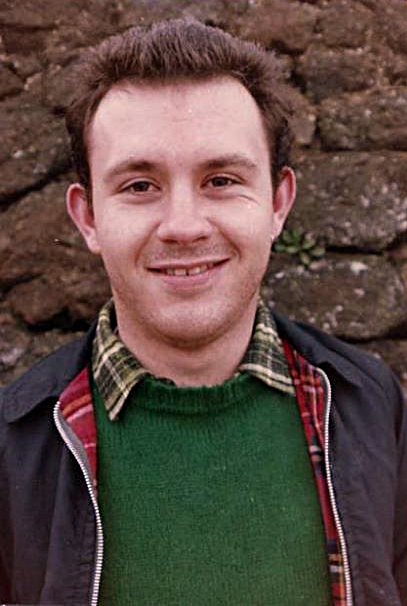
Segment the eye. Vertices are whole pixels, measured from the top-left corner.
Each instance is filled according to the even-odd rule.
[[[207,184],[214,188],[222,188],[230,186],[238,183],[238,181],[237,180],[227,176],[221,175],[217,175],[208,180]]]
[[[126,190],[130,191],[134,193],[143,193],[152,192],[157,190],[157,187],[152,183],[146,180],[139,180],[141,181],[136,181],[132,183],[126,187]]]

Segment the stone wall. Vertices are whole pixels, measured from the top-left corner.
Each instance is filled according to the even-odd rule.
[[[407,388],[407,6],[403,0],[193,0],[19,0],[0,0],[0,120],[2,136],[0,160],[0,384],[10,380],[49,351],[86,329],[110,291],[99,260],[89,254],[64,212],[64,191],[71,178],[67,142],[60,114],[73,89],[72,65],[81,50],[133,24],[147,23],[169,17],[190,15],[278,51],[287,81],[292,88],[297,114],[293,122],[298,147],[295,159],[299,185],[297,204],[288,222],[285,235],[274,257],[265,296],[292,317],[308,321],[384,357],[393,367]]]

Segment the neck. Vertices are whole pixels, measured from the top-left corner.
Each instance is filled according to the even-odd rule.
[[[250,341],[255,317],[256,307],[255,305],[248,310],[239,323],[210,341],[206,340],[202,343],[189,344],[176,341],[166,340],[150,334],[146,335],[138,324],[126,321],[116,310],[120,338],[141,364],[145,368],[155,376],[171,379],[177,386],[210,386],[219,384],[230,378],[236,371],[242,359]]]

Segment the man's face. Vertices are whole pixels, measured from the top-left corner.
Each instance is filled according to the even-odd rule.
[[[292,172],[286,171],[279,187],[273,196],[269,153],[260,112],[249,92],[233,78],[168,85],[134,86],[112,88],[98,107],[89,131],[89,159],[92,183],[93,212],[86,209],[86,201],[79,185],[73,185],[68,193],[68,210],[84,236],[91,251],[101,254],[110,280],[120,329],[137,331],[145,337],[166,341],[180,346],[193,347],[211,341],[236,326],[254,313],[261,281],[267,265],[272,240],[279,232],[291,205],[295,187]]]

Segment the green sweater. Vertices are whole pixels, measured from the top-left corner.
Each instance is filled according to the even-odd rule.
[[[242,375],[215,387],[181,388],[148,376],[135,387],[119,421],[109,421],[100,396],[94,387],[99,453],[99,500],[105,535],[105,557],[101,587],[100,604],[104,606],[175,605],[240,605],[317,606],[330,604],[330,591],[325,541],[319,504],[298,409],[293,397],[270,388],[254,377]]]

